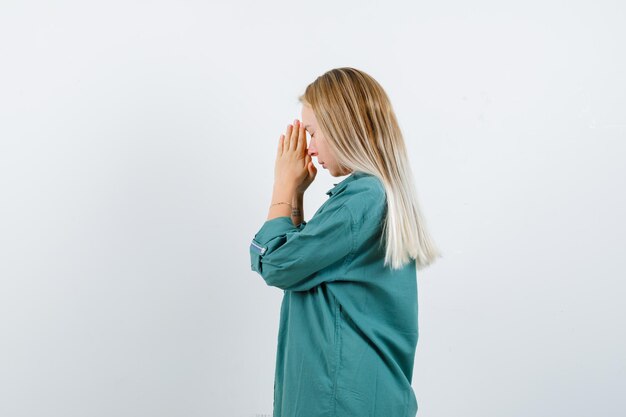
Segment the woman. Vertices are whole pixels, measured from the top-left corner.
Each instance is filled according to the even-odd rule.
[[[440,255],[428,234],[419,208],[404,141],[391,105],[382,87],[368,74],[350,67],[330,70],[311,83],[300,98],[303,124],[296,120],[279,139],[275,168],[275,183],[268,217],[250,244],[251,268],[262,276],[268,285],[283,289],[274,388],[274,417],[415,417],[418,406],[411,385],[415,351],[418,337],[417,270],[429,265]],[[326,193],[329,197],[308,222],[303,220],[303,194],[317,175],[312,156],[335,177],[350,174]],[[306,131],[312,136],[307,148]]]

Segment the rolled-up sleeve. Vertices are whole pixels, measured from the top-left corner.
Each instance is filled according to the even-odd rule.
[[[266,221],[255,235],[250,245],[251,269],[260,274],[268,285],[291,291],[306,291],[322,282],[318,272],[334,264],[341,266],[354,247],[352,220],[351,214],[344,205],[334,207],[330,207],[318,213],[307,222],[294,226],[290,217],[286,216],[277,217]]]

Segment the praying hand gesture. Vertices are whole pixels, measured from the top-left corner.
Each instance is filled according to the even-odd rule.
[[[286,129],[286,133],[280,136],[275,163],[275,186],[287,190],[291,190],[302,195],[315,178],[317,171],[307,150],[306,133],[304,128],[299,121],[295,118],[293,127],[290,123]]]

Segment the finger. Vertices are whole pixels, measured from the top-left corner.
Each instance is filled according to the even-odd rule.
[[[288,124],[285,135],[284,144],[283,150],[286,151],[289,149],[291,138],[291,136],[293,128],[291,124]]]
[[[300,122],[298,132],[299,130],[297,144],[297,148],[296,150],[298,154],[302,154],[305,151],[306,147],[306,133],[301,123]]]
[[[279,158],[282,154],[283,149],[284,135],[281,134],[281,136],[279,138],[277,149],[277,155]]]
[[[294,123],[294,127],[291,133],[290,146],[290,150],[295,150],[297,145],[298,138],[299,132],[299,124],[297,120]]]

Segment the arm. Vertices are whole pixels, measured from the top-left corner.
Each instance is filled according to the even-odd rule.
[[[303,201],[304,193],[296,192],[292,200],[292,209],[291,216],[293,224],[297,227],[303,223],[304,219],[304,214],[303,210],[304,208]]]
[[[296,226],[286,215],[267,220],[253,238],[250,247],[251,269],[259,273],[268,285],[291,291],[306,291],[330,278],[318,272],[328,267],[342,268],[351,256],[355,243],[352,217],[348,208],[343,205],[332,204],[319,211],[302,228]],[[339,273],[334,277],[341,277]]]
[[[303,201],[304,193],[299,191],[293,191],[292,189],[281,186],[275,184],[273,191],[272,202],[286,202],[291,201],[291,207],[286,204],[281,204],[271,205],[268,214],[267,220],[290,215],[293,223],[296,227],[302,228],[305,225],[303,207]]]
[[[292,188],[275,183],[273,188],[272,203],[269,209],[266,221],[268,221],[278,217],[290,217],[292,209],[288,204],[275,204],[273,203],[286,202],[292,202],[296,195],[297,194],[295,188]]]

